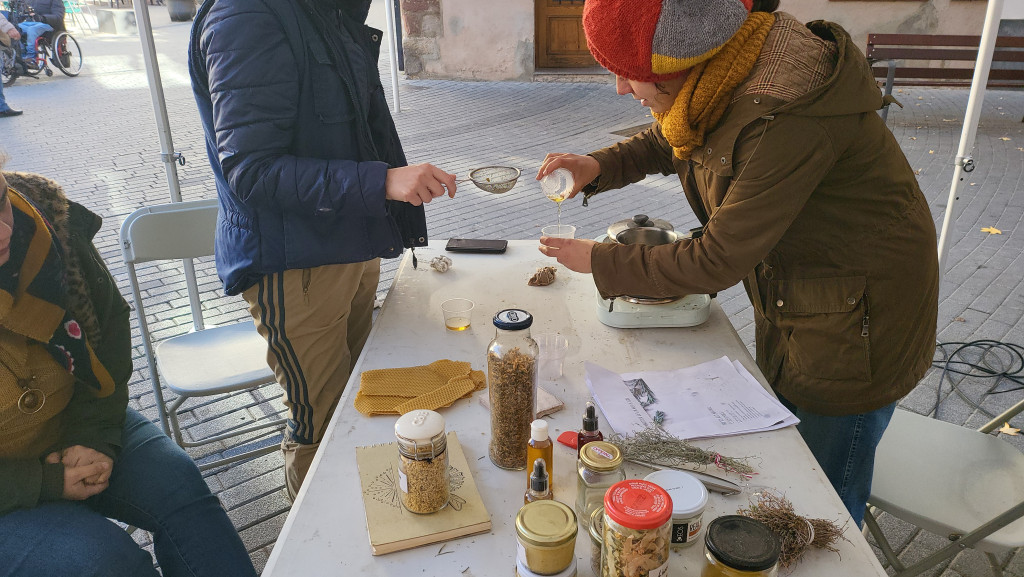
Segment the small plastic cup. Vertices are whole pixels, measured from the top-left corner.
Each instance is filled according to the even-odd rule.
[[[471,313],[476,303],[468,299],[460,298],[453,298],[442,302],[441,307],[446,329],[453,331],[466,331],[471,325]]]
[[[576,227],[573,225],[549,225],[551,226],[546,226],[541,229],[541,236],[557,238],[562,238],[573,239],[575,236]]]
[[[551,381],[561,378],[563,374],[563,365],[568,349],[568,341],[566,337],[557,333],[542,333],[533,337],[539,346],[538,363],[540,380]]]

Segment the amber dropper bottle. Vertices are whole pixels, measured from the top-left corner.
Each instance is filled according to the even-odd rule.
[[[528,444],[527,451],[527,463],[533,463],[538,459],[542,459],[548,474],[549,487],[553,484],[553,443],[549,436],[548,427],[548,422],[542,419],[538,419],[531,422],[531,438]],[[529,487],[532,474],[528,468],[528,480],[527,487]]]
[[[596,412],[596,408],[590,401],[586,405],[582,428],[578,433],[577,441],[578,459],[580,455],[583,447],[590,442],[603,440],[603,435],[598,428],[598,418]]]
[[[544,460],[539,458],[534,461],[533,471],[530,477],[530,486],[524,497],[524,504],[540,500],[550,500],[554,498],[549,485],[549,476],[545,468]]]

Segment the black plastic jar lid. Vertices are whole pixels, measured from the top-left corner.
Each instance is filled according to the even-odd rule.
[[[741,515],[729,515],[716,518],[708,525],[705,540],[706,547],[720,562],[731,568],[742,571],[762,571],[773,567],[778,561],[780,553],[780,542],[767,526],[761,522]]]
[[[494,316],[493,321],[494,326],[500,329],[507,330],[520,330],[528,328],[532,325],[533,319],[532,315],[525,310],[517,309],[506,309],[499,312]]]

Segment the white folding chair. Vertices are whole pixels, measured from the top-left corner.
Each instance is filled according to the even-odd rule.
[[[981,432],[993,428],[988,426],[975,430],[901,410],[897,410],[877,449],[874,468],[874,476],[865,523],[885,557],[896,571],[895,577],[912,577],[920,574],[967,548],[974,548],[986,554],[994,575],[1001,577],[1002,573],[997,555],[1024,545],[1024,453],[998,438]],[[909,567],[900,562],[879,527],[873,509],[879,509],[931,533],[947,537],[950,543]]]
[[[282,428],[285,420],[277,414],[265,415],[260,401],[253,397],[245,405],[231,404],[232,415],[239,414],[236,424],[224,427],[224,431],[191,440],[186,439],[179,422],[179,412],[188,400],[197,397],[219,396],[259,387],[276,381],[266,361],[267,346],[251,320],[206,328],[192,259],[213,255],[218,205],[216,199],[149,206],[135,211],[126,218],[120,229],[120,242],[134,298],[136,311],[160,419],[165,432],[183,447],[199,447],[266,430],[267,434]],[[137,266],[143,263],[181,259],[191,307],[193,331],[165,338],[155,345],[137,275]],[[269,453],[277,449],[276,443],[200,464],[203,470]],[[177,395],[168,405],[164,402],[163,386]]]

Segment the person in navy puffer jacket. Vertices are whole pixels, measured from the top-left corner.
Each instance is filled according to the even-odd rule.
[[[268,361],[284,391],[291,418],[282,445],[288,494],[295,497],[369,331],[382,258],[399,257],[405,247],[425,246],[428,237],[422,203],[456,191],[455,176],[429,164],[408,165],[384,96],[377,66],[382,32],[364,24],[372,0],[206,0],[195,17],[189,51],[189,68],[220,200],[215,261],[227,295],[243,294],[260,334],[268,341]]]

